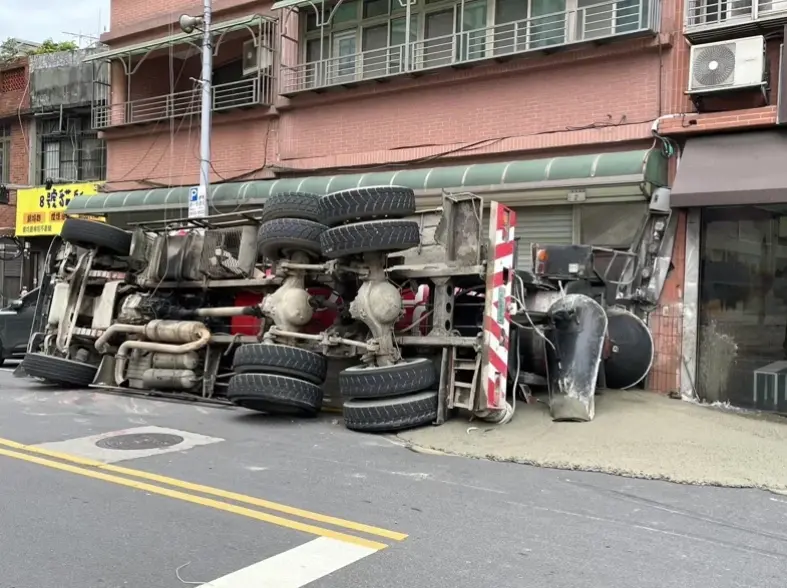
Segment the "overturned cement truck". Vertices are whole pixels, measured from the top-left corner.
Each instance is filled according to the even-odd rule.
[[[128,230],[93,220],[69,217],[47,258],[49,277],[41,287],[29,349],[18,373],[65,387],[96,387],[131,393],[223,403],[272,414],[314,416],[326,402],[340,405],[347,428],[360,431],[390,431],[444,421],[459,410],[493,422],[506,422],[513,414],[517,389],[542,383],[548,387],[555,418],[591,420],[597,383],[611,378],[630,386],[644,379],[652,359],[652,340],[645,324],[628,310],[610,310],[597,300],[593,248],[533,247],[538,259],[533,272],[517,270],[516,212],[472,194],[444,195],[440,208],[416,212],[415,194],[408,188],[385,186],[345,190],[322,196],[293,192],[271,195],[263,209],[141,224]],[[617,330],[636,339],[622,347],[638,349],[639,367],[615,359],[622,346],[615,342],[615,322],[628,325]]]

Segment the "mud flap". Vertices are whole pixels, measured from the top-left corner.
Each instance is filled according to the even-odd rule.
[[[35,353],[39,350],[44,339],[43,333],[37,332],[32,332],[27,349],[27,353]],[[23,361],[20,361],[12,373],[13,377],[18,378],[25,378],[29,376],[23,366]],[[38,306],[35,312],[38,313]],[[39,293],[39,301],[40,299],[40,291]]]
[[[23,369],[21,360],[19,363],[12,373],[13,377],[18,378],[22,378],[27,377],[27,372]]]
[[[114,375],[115,365],[115,357],[111,355],[103,355],[94,379],[90,386],[92,387],[109,388],[116,388],[117,386]]]
[[[550,411],[554,421],[567,421],[588,422],[593,420],[595,413],[595,393],[608,323],[606,313],[601,305],[589,297],[581,294],[568,294],[552,304],[548,312],[553,326],[549,333],[549,339],[553,344],[547,346],[547,353]]]

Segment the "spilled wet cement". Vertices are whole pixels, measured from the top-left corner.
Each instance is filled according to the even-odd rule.
[[[611,391],[597,398],[595,421],[588,423],[552,422],[545,404],[518,404],[513,422],[502,426],[456,418],[439,427],[428,427],[398,434],[399,438],[412,446],[468,457],[514,462],[552,468],[591,471],[648,479],[658,479],[687,484],[761,488],[777,491],[787,491],[787,418],[720,409],[672,399],[652,392],[625,392]]]

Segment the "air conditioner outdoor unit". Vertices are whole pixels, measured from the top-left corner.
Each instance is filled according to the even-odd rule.
[[[704,94],[751,87],[762,87],[767,80],[766,73],[765,42],[763,35],[739,39],[691,46],[690,61],[690,74],[688,94]]]
[[[249,40],[243,43],[243,51],[242,72],[244,76],[254,74],[273,66],[273,52],[268,46],[267,48],[265,39],[261,39],[256,47],[254,40]]]

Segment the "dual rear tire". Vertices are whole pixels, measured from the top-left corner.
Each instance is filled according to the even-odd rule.
[[[420,244],[420,228],[418,222],[401,219],[415,214],[416,201],[414,192],[409,188],[392,186],[356,188],[331,193],[319,198],[318,205],[322,222],[329,227],[321,236],[322,255],[330,260],[372,253],[390,253],[404,251]]]
[[[382,187],[356,188],[330,193],[321,197],[311,193],[287,192],[271,195],[265,204],[258,240],[258,252],[263,257],[273,260],[291,256],[294,251],[302,252],[315,261],[322,257],[335,259],[373,253],[389,253],[402,251],[418,246],[420,242],[420,228],[418,222],[401,219],[416,213],[415,193],[409,188],[390,186]]]
[[[425,357],[405,360],[392,366],[352,367],[339,373],[339,389],[344,400],[343,412],[346,428],[361,432],[392,432],[429,424],[437,419],[438,405],[438,392],[434,389],[437,382],[437,374],[433,362]]]
[[[291,346],[264,343],[243,345],[236,351],[233,361],[233,370],[235,374],[229,381],[227,396],[229,401],[242,408],[274,415],[313,417],[320,411],[323,399],[323,386],[327,371],[327,359],[318,353]]]
[[[339,387],[342,398],[345,424],[348,429],[361,432],[392,432],[429,424],[436,419],[438,394],[435,388],[437,376],[433,362],[423,357],[402,362],[393,366],[348,368],[339,373]],[[233,360],[234,376],[230,379],[227,395],[230,402],[242,408],[273,415],[313,417],[320,411],[323,399],[323,387],[327,374],[327,358],[312,351],[284,345],[263,343],[240,346]]]

